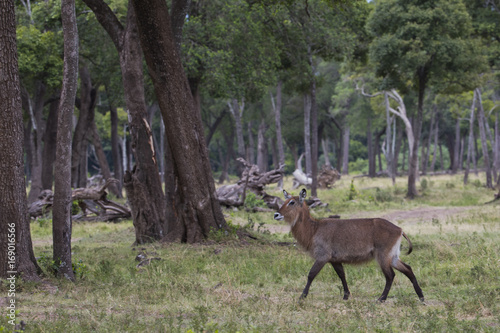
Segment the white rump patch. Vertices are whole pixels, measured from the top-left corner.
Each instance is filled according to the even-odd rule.
[[[399,260],[401,243],[402,239],[402,234],[392,248],[389,254],[389,256],[391,259],[391,265],[393,268],[397,264]]]

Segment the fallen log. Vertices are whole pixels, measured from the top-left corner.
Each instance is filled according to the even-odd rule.
[[[94,187],[84,188],[77,188],[72,191],[72,200],[77,202],[81,209],[81,213],[73,216],[73,220],[102,221],[110,221],[122,218],[130,218],[131,213],[129,208],[108,199],[106,189],[109,185],[119,181],[113,178],[109,178],[102,187],[98,189]],[[36,218],[40,216],[44,216],[49,213],[52,208],[53,200],[53,192],[50,190],[43,190],[37,200],[30,205],[28,209],[31,218]],[[88,212],[96,216],[87,216]]]

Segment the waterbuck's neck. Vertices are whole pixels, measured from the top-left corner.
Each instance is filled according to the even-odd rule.
[[[312,246],[314,234],[316,233],[318,226],[318,221],[310,216],[309,208],[307,206],[305,210],[304,208],[299,215],[297,220],[292,224],[291,231],[294,237],[297,241],[304,249],[309,250]]]

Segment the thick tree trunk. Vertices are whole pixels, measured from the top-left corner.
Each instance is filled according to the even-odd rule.
[[[496,175],[497,173],[497,186],[500,185],[500,174],[498,174],[498,173],[500,169],[500,137],[499,118],[499,114],[497,111],[495,118],[495,137],[494,142],[495,142],[494,146],[495,156],[495,166],[494,171]]]
[[[27,202],[23,158],[23,145],[24,131],[17,57],[16,38],[16,26],[14,1],[0,1],[0,10],[0,66],[2,73],[0,80],[0,130],[0,191],[1,195],[0,206],[0,279],[11,278],[16,275],[21,275],[24,280],[33,281],[40,281],[39,275],[41,271],[36,262],[33,252],[30,230],[30,223],[27,211]],[[6,298],[6,302],[10,301]]]
[[[57,123],[58,115],[58,111],[59,97],[58,99],[50,103],[49,113],[46,124],[46,128],[43,139],[44,143],[43,153],[42,174],[42,185],[43,189],[48,189],[52,190],[53,183],[54,169],[54,164],[56,152]]]
[[[71,210],[72,201],[71,178],[71,141],[72,119],[77,87],[78,65],[78,38],[74,0],[62,0],[61,12],[64,40],[64,60],[63,83],[59,107],[56,158],[55,167],[57,171],[55,175],[53,214],[53,259],[58,267],[58,276],[71,280],[75,279],[72,267],[71,254],[71,235],[72,231]]]
[[[486,188],[493,188],[490,159],[489,156],[487,140],[486,135],[485,123],[486,121],[482,101],[481,91],[480,88],[475,88],[478,108],[478,118],[479,128],[484,165],[486,169]]]
[[[182,65],[180,57],[175,48],[167,4],[162,0],[131,0],[137,15],[141,44],[153,82],[157,98],[162,112],[178,185],[176,194],[181,203],[176,208],[177,217],[184,228],[170,231],[176,238],[191,243],[200,241],[207,236],[211,230],[218,230],[227,228],[216,194],[204,137],[201,115],[197,112]]]

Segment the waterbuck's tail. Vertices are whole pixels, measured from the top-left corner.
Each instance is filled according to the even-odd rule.
[[[409,244],[409,248],[407,254],[410,254],[412,251],[412,243],[407,235],[403,232],[402,233],[402,234],[406,240],[407,240]]]

